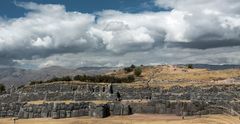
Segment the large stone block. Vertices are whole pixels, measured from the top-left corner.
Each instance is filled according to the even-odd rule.
[[[6,117],[7,115],[7,111],[1,111],[1,117]]]
[[[41,113],[41,117],[44,118],[50,117],[48,115],[48,111],[42,111]]]
[[[111,114],[114,115],[123,115],[124,111],[124,105],[120,103],[111,103]]]
[[[41,118],[41,113],[35,112],[37,113],[33,113],[34,118]]]
[[[59,119],[60,118],[60,114],[59,111],[55,111],[57,112],[52,112],[52,118],[55,119]]]
[[[22,108],[19,110],[17,117],[18,115],[18,118],[24,118],[24,112]]]
[[[151,105],[153,106],[147,105],[143,105],[142,108],[142,112],[140,113],[156,113],[156,111],[155,106]]]
[[[79,117],[79,111],[77,110],[73,110],[71,113],[71,117]]]
[[[88,116],[88,110],[84,109],[80,109],[79,112],[79,116]]]
[[[132,114],[132,109],[130,105],[124,105],[123,114],[124,115],[128,115]]]
[[[13,117],[14,115],[14,111],[10,110],[7,111],[7,116],[9,117]]]
[[[31,112],[29,112],[29,118],[34,118],[34,114]]]
[[[97,105],[99,106],[95,106],[97,107],[95,108],[93,116],[99,118],[101,118],[108,117],[110,114],[109,106],[107,105]]]
[[[23,113],[23,118],[27,119],[28,117],[29,119],[29,113],[25,111]]]
[[[71,112],[72,111],[68,110],[66,112],[66,118],[70,118],[71,116]]]
[[[60,118],[65,118],[66,116],[66,111],[64,110],[60,110]]]

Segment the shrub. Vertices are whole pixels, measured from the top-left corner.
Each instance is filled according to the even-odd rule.
[[[135,79],[133,75],[129,75],[127,78],[127,82],[129,83],[134,81]]]
[[[41,81],[32,81],[31,80],[30,85],[41,84],[45,82]]]
[[[138,68],[135,68],[134,73],[136,76],[140,76],[142,72],[142,70],[139,66]]]
[[[24,85],[21,85],[16,88],[19,89],[20,89],[24,87]]]
[[[124,70],[126,73],[132,72],[136,67],[133,63],[130,67],[125,67]]]
[[[72,81],[72,78],[69,76],[66,76],[62,77],[54,77],[51,79],[46,81],[46,82],[50,82],[63,81]]]
[[[132,72],[133,70],[133,69],[129,67],[125,67],[124,70],[126,73]]]
[[[72,78],[69,76],[65,76],[61,78],[59,78],[59,80],[64,81],[72,81]]]
[[[75,77],[74,75],[74,80],[82,81],[83,82],[91,82],[102,83],[100,82],[109,83],[120,83],[124,82],[129,83],[134,81],[134,76],[131,76],[119,78],[114,76],[104,75],[87,76],[85,76],[87,75],[76,75]]]
[[[96,75],[92,76],[82,75],[77,75],[73,77],[73,80],[70,76],[58,77],[53,77],[52,79],[45,81],[31,81],[30,84],[31,85],[37,84],[48,83],[59,81],[70,81],[74,80],[78,81],[87,82],[104,83],[129,83],[134,81],[135,79],[133,75],[130,75],[126,77],[118,77],[107,75]]]
[[[6,90],[4,85],[2,84],[0,84],[0,93],[6,92],[4,91]]]
[[[187,67],[187,68],[192,69],[193,69],[193,65],[192,64],[188,64]]]
[[[133,64],[129,67],[133,69],[137,67]]]

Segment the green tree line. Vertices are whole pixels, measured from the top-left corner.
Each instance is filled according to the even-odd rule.
[[[52,79],[45,81],[32,81],[31,80],[30,85],[39,84],[55,82],[60,81],[79,81],[86,82],[103,83],[129,83],[134,82],[135,79],[133,75],[131,75],[124,77],[118,77],[107,75],[95,75],[91,76],[87,75],[77,75],[73,77],[73,78],[69,76],[59,77],[53,77]]]

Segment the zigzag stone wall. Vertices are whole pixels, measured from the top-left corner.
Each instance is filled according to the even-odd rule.
[[[50,117],[55,119],[62,118],[78,117],[83,116],[101,117],[100,118],[106,117],[110,115],[127,115],[131,113],[129,106],[126,106],[120,103],[116,103],[102,104],[97,105],[93,103],[89,102],[78,102],[76,103],[72,103],[68,104],[62,103],[47,103],[38,105],[34,104],[20,103],[12,103],[8,104],[4,103],[0,104],[0,117],[15,117],[27,119],[28,118],[45,118]],[[118,111],[123,109],[122,113]]]
[[[106,117],[110,115],[128,115],[134,113],[147,113],[166,114],[187,115],[212,114],[228,113],[235,115],[240,112],[240,104],[239,100],[240,94],[240,89],[239,85],[230,85],[208,86],[197,87],[193,86],[182,87],[180,86],[174,86],[168,89],[164,89],[163,87],[151,87],[130,85],[118,84],[101,84],[89,83],[85,84],[77,83],[67,83],[60,82],[56,83],[52,83],[39,85],[26,86],[21,89],[16,90],[6,94],[0,95],[0,117],[38,118],[44,117],[59,118],[63,118],[85,116],[102,117]],[[40,101],[38,100],[47,101],[64,101],[69,100],[74,102],[69,104],[61,103],[46,103],[38,105],[28,104],[29,101]],[[90,101],[109,101],[105,104],[96,104]]]

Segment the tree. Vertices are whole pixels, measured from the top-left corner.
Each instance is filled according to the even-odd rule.
[[[126,73],[132,72],[136,67],[133,63],[130,67],[125,67],[124,70]]]
[[[137,67],[133,64],[129,67],[133,69]]]
[[[136,76],[140,76],[142,72],[142,69],[140,67],[136,67],[138,68],[135,68],[134,73]]]

